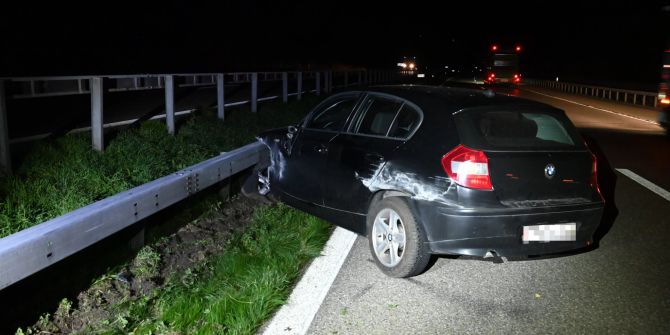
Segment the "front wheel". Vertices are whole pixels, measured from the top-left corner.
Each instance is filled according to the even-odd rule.
[[[267,203],[277,202],[271,194],[270,172],[268,167],[258,170],[252,170],[252,172],[247,178],[241,188],[242,193],[249,198],[255,199]]]
[[[369,246],[376,264],[385,274],[392,277],[403,278],[418,275],[426,268],[430,258],[430,254],[426,242],[425,233],[410,210],[406,200],[400,197],[389,197],[375,202],[371,205],[367,219]]]

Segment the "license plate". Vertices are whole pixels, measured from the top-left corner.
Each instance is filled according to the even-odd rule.
[[[526,244],[530,242],[541,242],[564,241],[576,241],[576,223],[569,223],[565,224],[539,225],[525,226],[523,228],[522,243]]]

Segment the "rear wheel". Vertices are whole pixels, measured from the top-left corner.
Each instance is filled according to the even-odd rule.
[[[373,257],[378,267],[388,276],[402,278],[414,276],[420,274],[427,266],[430,256],[426,241],[425,234],[409,208],[405,199],[400,197],[389,197],[375,202],[371,205],[367,219],[369,246]]]

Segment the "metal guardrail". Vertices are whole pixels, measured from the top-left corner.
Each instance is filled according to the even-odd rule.
[[[29,276],[165,208],[260,162],[264,164],[269,157],[268,149],[263,143],[255,142],[142,185],[96,202],[66,214],[0,239],[0,290]]]
[[[562,91],[568,93],[589,96],[605,100],[610,100],[615,102],[639,106],[642,107],[653,108],[657,107],[657,92],[651,92],[621,89],[598,86],[588,85],[546,80],[525,79],[524,82],[531,85]]]
[[[225,84],[234,84],[251,83],[253,74],[256,74],[258,81],[262,82],[283,80],[283,76],[287,75],[292,79],[297,80],[299,76],[305,79],[315,79],[322,74],[329,73],[331,82],[333,81],[333,74],[344,82],[344,86],[355,83],[360,84],[365,80],[373,82],[378,78],[373,75],[375,71],[359,70],[349,71],[315,71],[255,72],[211,73],[147,74],[109,75],[69,76],[35,77],[0,78],[11,83],[7,88],[9,97],[17,99],[86,94],[90,94],[90,86],[89,81],[94,78],[104,78],[108,79],[106,90],[110,92],[158,89],[165,88],[165,78],[172,75],[178,87],[209,86],[217,86],[217,75],[222,75]],[[349,73],[356,73],[358,78],[356,82],[348,82]],[[324,83],[324,89],[328,92],[328,84]]]
[[[319,71],[206,73],[152,74],[118,75],[106,75],[0,78],[0,169],[11,173],[10,145],[6,115],[7,109],[5,102],[7,98],[20,99],[54,96],[89,94],[91,98],[91,139],[93,150],[104,151],[103,92],[130,91],[160,89],[165,90],[165,116],[168,132],[173,135],[175,128],[175,102],[174,98],[175,86],[216,86],[217,114],[220,119],[225,119],[225,107],[232,104],[225,104],[225,84],[232,84],[250,83],[250,98],[244,103],[249,103],[251,111],[256,113],[258,102],[265,98],[258,96],[259,81],[282,81],[282,102],[287,102],[289,96],[295,95],[299,101],[304,91],[303,79],[313,79],[313,90],[318,96],[323,91],[328,94],[335,88],[347,87],[351,85],[377,84],[387,82],[398,77],[400,73],[392,71],[362,70],[358,69],[345,71]],[[296,82],[296,93],[288,93],[289,77]],[[358,75],[355,81],[350,79],[350,74]]]
[[[0,289],[7,287],[105,238],[206,188],[254,165],[267,163],[269,156],[268,148],[259,141],[207,160],[153,181],[115,195],[0,239]],[[397,77],[398,73],[387,71],[356,71],[358,77],[350,81],[350,72],[342,71],[338,85],[333,84],[333,71],[319,72],[270,72],[199,74],[137,75],[13,78],[0,78],[0,133],[0,161],[0,166],[9,167],[9,150],[6,126],[6,96],[4,84],[19,83],[21,88],[28,91],[29,97],[77,94],[91,94],[92,134],[94,147],[102,151],[102,138],[103,78],[116,81],[116,86],[107,89],[108,91],[130,89],[165,89],[166,117],[169,129],[174,126],[174,76],[185,77],[184,85],[217,87],[219,116],[223,118],[223,107],[227,105],[223,99],[223,85],[226,78],[235,83],[251,82],[250,99],[241,103],[250,103],[254,112],[257,102],[280,97],[258,97],[258,80],[281,80],[283,84],[282,96],[285,103],[290,95],[299,97],[303,94],[302,77],[314,79],[315,87],[312,92],[320,93],[323,85],[323,90],[328,93],[334,88],[387,82]],[[297,91],[289,94],[287,82],[290,74],[297,82]],[[53,91],[40,91],[38,83],[51,83]],[[25,94],[9,95],[13,98],[26,98]]]

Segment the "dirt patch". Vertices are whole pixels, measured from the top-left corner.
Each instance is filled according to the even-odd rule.
[[[231,236],[237,232],[242,232],[250,225],[254,210],[260,202],[236,195],[231,201],[218,204],[208,213],[184,226],[174,233],[142,248],[133,260],[117,272],[104,275],[93,283],[89,289],[80,293],[75,302],[61,301],[57,311],[50,315],[46,315],[23,333],[30,334],[52,333],[53,334],[85,332],[92,326],[112,320],[118,313],[119,306],[140,299],[151,299],[155,291],[161,289],[172,275],[184,272],[200,264],[210,256],[222,253]]]

